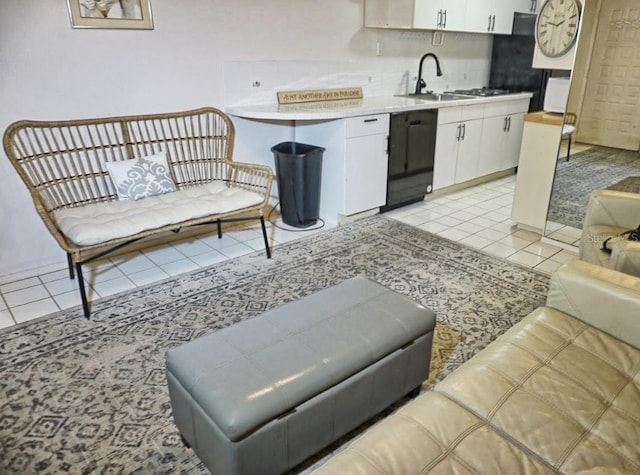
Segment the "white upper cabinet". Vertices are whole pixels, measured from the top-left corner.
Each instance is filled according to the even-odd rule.
[[[457,31],[465,31],[465,15],[467,0],[415,0],[414,13],[414,28],[425,29],[433,29]]]
[[[515,5],[513,0],[365,0],[365,27],[438,30],[498,34],[510,34],[512,30],[513,18]],[[516,0],[517,3],[524,0]]]
[[[413,22],[414,0],[365,0],[365,27],[378,28],[413,28]]]
[[[467,6],[466,11],[466,19],[465,23],[469,31],[480,33],[489,33],[491,30],[491,16],[490,9],[488,6],[489,1],[470,1]]]
[[[464,25],[466,0],[365,0],[365,27],[382,28],[417,29],[463,31]]]
[[[492,19],[491,33],[496,34],[511,34],[513,29],[514,9],[514,5],[513,0],[490,0],[490,7]]]
[[[480,33],[503,34],[511,34],[513,25],[514,9],[513,0],[477,0],[468,2],[466,8],[466,22],[467,31],[471,31]]]
[[[514,6],[516,12],[538,14],[540,10],[542,4],[544,0],[513,0]]]

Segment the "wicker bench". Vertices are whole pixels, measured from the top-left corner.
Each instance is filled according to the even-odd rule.
[[[133,242],[190,226],[217,223],[218,237],[222,236],[222,222],[260,219],[267,257],[270,253],[264,218],[274,174],[268,166],[232,162],[235,131],[231,119],[218,109],[207,107],[184,112],[49,122],[39,121],[21,121],[11,124],[4,133],[3,144],[6,154],[30,192],[37,212],[57,242],[67,254],[70,277],[77,277],[85,317],[89,318],[90,312],[82,274],[82,265],[107,255]],[[126,160],[159,155],[166,161],[165,171],[173,182],[172,191],[139,199],[119,199],[120,189],[115,186],[107,168]]]

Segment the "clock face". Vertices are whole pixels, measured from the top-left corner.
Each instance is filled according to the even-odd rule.
[[[547,0],[543,6],[538,16],[536,24],[536,41],[543,54],[549,57],[558,57],[563,55],[568,52],[576,41],[578,31],[580,8],[576,0]]]

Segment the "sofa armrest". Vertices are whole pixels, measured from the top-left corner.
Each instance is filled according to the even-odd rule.
[[[628,241],[623,241],[616,244],[614,247],[611,255],[610,268],[628,274],[635,276],[640,277],[640,242]]]
[[[596,263],[598,259],[593,259],[591,248],[595,245],[601,246],[606,237],[616,233],[636,228],[639,224],[640,208],[640,194],[608,190],[596,190],[591,193],[585,216],[582,235],[579,245],[579,258],[587,261]],[[603,227],[611,228],[610,232],[600,232]]]
[[[585,229],[591,225],[609,225],[622,227],[628,229],[636,228],[640,224],[639,220],[640,212],[640,194],[609,190],[595,190],[591,194],[585,217]]]
[[[613,336],[640,349],[640,278],[591,264],[582,261],[574,260],[563,265],[552,275],[546,305],[568,314]]]

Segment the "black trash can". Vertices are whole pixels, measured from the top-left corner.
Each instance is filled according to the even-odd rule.
[[[274,154],[281,213],[283,222],[288,225],[300,228],[305,228],[316,224],[319,217],[322,163],[324,148],[312,145],[294,142],[283,142],[272,147],[271,150]]]

